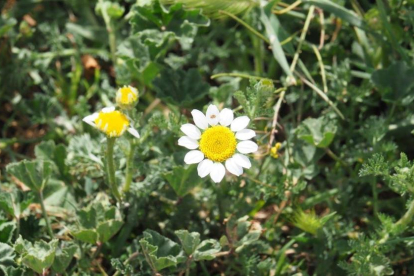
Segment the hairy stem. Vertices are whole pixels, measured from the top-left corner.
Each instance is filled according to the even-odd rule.
[[[113,195],[117,200],[117,201],[121,201],[121,196],[118,189],[116,182],[114,161],[113,152],[115,142],[115,138],[108,137],[107,140],[107,150],[106,154],[107,170],[108,178],[111,190]]]
[[[134,139],[130,139],[130,148],[127,159],[126,166],[126,170],[125,183],[123,188],[123,192],[124,194],[129,192],[132,181],[133,174],[132,171],[132,163],[134,159],[135,148],[136,146],[133,140]]]

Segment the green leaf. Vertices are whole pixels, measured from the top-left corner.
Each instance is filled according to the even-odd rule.
[[[72,230],[71,233],[77,240],[88,243],[92,244],[96,244],[98,240],[98,234],[95,230],[91,229],[80,229],[78,230]]]
[[[232,243],[232,247],[236,248],[236,252],[239,252],[243,250],[245,246],[251,244],[259,239],[261,234],[260,230],[251,229],[252,222],[248,221],[248,216],[245,216],[238,219],[233,217],[227,222],[226,227],[226,233],[228,233],[228,241]]]
[[[180,254],[181,250],[179,245],[171,240],[167,238],[162,236],[156,232],[151,230],[146,230],[143,234],[143,238],[139,240],[143,253],[145,256],[153,270],[158,271],[171,266],[175,266],[186,259]]]
[[[174,232],[178,237],[182,245],[184,251],[187,255],[188,256],[192,255],[200,244],[200,234],[196,232],[191,232],[191,233],[186,230],[178,230]]]
[[[325,116],[316,119],[312,118],[307,119],[303,121],[297,130],[298,137],[303,140],[317,147],[322,148],[326,148],[330,145],[333,140],[337,130],[336,126],[334,121]]]
[[[5,243],[0,242],[0,266],[6,266],[4,267],[12,266],[14,263],[14,256],[15,258],[14,250],[12,247]]]
[[[182,107],[189,107],[193,103],[203,98],[209,91],[210,86],[202,78],[197,69],[191,69],[187,71],[181,70],[175,70],[167,68],[162,70],[160,76],[153,81],[154,88],[159,98],[169,103],[179,105]]]
[[[84,242],[95,244],[98,242],[105,243],[117,233],[123,224],[123,222],[119,210],[112,206],[106,206],[99,202],[93,204],[90,206],[78,211],[77,214],[79,225],[72,227],[71,234],[77,239]]]
[[[187,168],[180,166],[175,166],[172,170],[168,172],[163,174],[163,176],[171,186],[179,197],[183,197],[187,194],[199,184],[202,182],[197,173],[196,166],[190,166]]]
[[[271,1],[265,6],[261,8],[261,12],[260,19],[265,27],[266,33],[272,47],[272,52],[274,57],[285,72],[288,77],[294,77],[292,73],[284,52],[277,35],[277,28],[274,27],[280,25],[278,24],[276,16],[272,13],[272,9],[274,5],[274,1]]]
[[[373,158],[368,159],[368,162],[363,164],[362,168],[359,172],[359,176],[361,177],[371,175],[377,176],[380,175],[387,175],[389,170],[389,166],[387,162],[385,161],[383,156],[380,154],[375,154],[371,157]]]
[[[6,214],[10,216],[15,217],[15,210],[14,212],[15,207],[14,206],[12,194],[8,193],[0,193],[0,210],[3,210]]]
[[[105,243],[107,241],[111,238],[119,231],[123,224],[123,221],[119,220],[110,220],[99,224],[97,230],[98,235],[99,233],[99,240],[101,243]]]
[[[345,8],[337,4],[333,1],[323,0],[304,0],[305,3],[310,3],[308,4],[314,5],[326,11],[331,13],[349,23],[357,27],[362,28],[366,28],[365,22],[364,22],[362,18],[358,17],[353,11]]]
[[[174,38],[176,37],[184,49],[189,49],[199,28],[197,27],[207,27],[210,23],[209,19],[201,14],[200,10],[195,9],[191,10],[183,10],[181,4],[175,4],[169,7],[168,9],[157,1],[153,1],[151,4],[139,6],[138,4],[134,9],[134,14],[130,21],[132,28],[132,32],[135,33],[147,30],[156,30],[157,32],[166,34]]]
[[[61,274],[65,272],[66,269],[70,263],[77,249],[77,245],[71,242],[67,242],[69,243],[64,243],[62,244],[62,248],[58,248],[55,255],[55,259],[52,266],[52,269],[56,272]]]
[[[215,254],[216,254],[221,251],[221,246],[219,242],[217,240],[211,239],[207,239],[209,240],[204,240],[197,248],[193,255],[195,261],[207,260],[211,260],[215,258]]]
[[[34,246],[30,242],[23,240],[21,236],[16,240],[15,246],[15,250],[21,254],[23,264],[38,273],[41,273],[45,270],[51,267],[54,261],[55,257],[55,253],[57,249],[58,244],[58,240],[55,239],[47,243],[42,240],[35,242]]]
[[[373,73],[371,78],[373,82],[376,86],[381,94],[382,99],[387,102],[398,103],[403,105],[407,105],[411,103],[414,99],[414,80],[412,76],[414,75],[414,67],[409,67],[403,62],[397,62],[384,69],[379,69]]]
[[[35,147],[35,154],[37,159],[49,160],[50,161],[54,162],[62,176],[65,176],[68,170],[66,165],[65,162],[67,154],[66,148],[63,144],[55,145],[54,141],[50,140],[48,141],[44,141]]]
[[[16,226],[15,222],[9,221],[11,222],[1,221],[0,222],[0,242],[3,243],[10,243],[12,239],[14,231],[15,231],[16,227]]]
[[[38,192],[42,191],[47,182],[48,181],[53,169],[53,163],[49,161],[44,160],[38,161],[40,160],[32,161],[23,160],[17,163],[13,163],[9,164],[6,168],[8,173],[13,175],[31,189]]]

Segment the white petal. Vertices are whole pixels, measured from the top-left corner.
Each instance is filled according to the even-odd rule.
[[[207,120],[210,125],[213,126],[217,125],[220,119],[220,113],[218,109],[215,105],[209,105],[209,106],[206,113]]]
[[[94,127],[96,127],[96,125],[94,121],[98,118],[99,114],[98,113],[94,113],[92,114],[87,116],[83,118],[83,121],[88,124]]]
[[[189,151],[185,156],[184,161],[186,164],[195,164],[200,162],[204,159],[204,155],[201,151],[197,150],[191,150],[193,151]]]
[[[225,163],[225,166],[229,172],[237,176],[241,176],[239,175],[243,174],[243,168],[236,163],[233,159],[234,158],[229,158],[231,159],[227,159]]]
[[[236,163],[237,164],[242,167],[247,169],[251,168],[251,163],[248,157],[242,154],[237,153],[235,154],[234,154],[232,158]]]
[[[210,176],[213,181],[213,182],[218,183],[222,180],[225,174],[225,168],[223,164],[219,163],[214,163],[212,167],[212,169],[210,173]]]
[[[132,135],[137,138],[140,138],[140,136],[138,132],[138,131],[134,128],[131,127],[126,130]]]
[[[185,147],[189,149],[195,149],[199,147],[198,142],[196,140],[192,139],[187,136],[182,136],[178,141],[178,145]]]
[[[107,113],[115,111],[115,107],[113,106],[111,107],[106,107],[102,109],[102,112]]]
[[[220,124],[224,126],[229,126],[232,122],[234,118],[234,114],[232,110],[227,108],[224,108],[220,113]]]
[[[242,129],[236,133],[236,138],[240,140],[247,140],[252,138],[256,136],[256,132],[250,129]]]
[[[184,133],[189,137],[192,139],[198,140],[200,138],[201,134],[200,130],[194,125],[192,124],[183,124],[180,129]]]
[[[237,150],[242,153],[244,154],[256,152],[258,150],[258,146],[255,142],[251,141],[247,140],[249,141],[243,141],[238,143],[237,146]]]
[[[250,121],[250,119],[246,116],[242,116],[235,119],[234,120],[231,124],[231,130],[235,132],[239,131],[245,128],[246,128]]]
[[[213,163],[212,161],[208,159],[205,159],[199,163],[197,168],[198,172],[198,175],[202,178],[203,178],[209,174],[210,174],[211,171],[213,167]]]
[[[191,113],[193,117],[195,125],[201,129],[206,129],[208,126],[208,122],[205,116],[201,111],[194,109]]]

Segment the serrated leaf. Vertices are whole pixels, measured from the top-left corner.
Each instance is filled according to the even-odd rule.
[[[17,163],[13,163],[9,164],[6,168],[8,173],[13,175],[31,189],[38,192],[44,189],[44,187],[49,179],[51,174],[53,170],[53,163],[49,161],[43,160],[38,160],[32,161],[24,160]]]
[[[298,137],[303,140],[317,147],[322,148],[326,148],[330,145],[333,140],[337,130],[335,123],[327,117],[323,116],[325,117],[320,117],[316,119],[312,118],[307,119],[303,121],[297,130]]]
[[[65,272],[66,269],[70,263],[78,247],[76,244],[70,242],[68,243],[64,243],[62,244],[62,248],[58,248],[55,255],[55,259],[53,263],[52,268],[55,272],[57,272],[61,274]]]
[[[181,70],[175,70],[168,68],[162,70],[160,75],[153,81],[154,89],[156,92],[158,97],[167,102],[178,105],[182,107],[188,107],[193,103],[201,99],[208,94],[210,86],[202,78],[197,69],[191,69],[187,71]]]
[[[191,232],[191,233],[186,230],[176,230],[175,233],[179,239],[182,245],[184,251],[187,255],[188,256],[192,255],[200,244],[200,234],[196,232]]]
[[[187,194],[199,184],[202,180],[198,176],[196,166],[189,166],[187,169],[181,166],[177,166],[168,172],[163,174],[163,176],[171,186],[179,197],[183,197]]]

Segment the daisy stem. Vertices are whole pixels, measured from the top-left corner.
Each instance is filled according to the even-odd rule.
[[[107,166],[107,171],[109,183],[113,194],[117,201],[121,202],[121,196],[118,189],[116,182],[115,171],[114,159],[113,155],[113,151],[116,138],[108,137],[107,140],[107,154],[106,158]]]
[[[136,146],[133,139],[130,139],[130,148],[127,159],[126,166],[126,170],[125,183],[123,189],[123,193],[128,193],[130,189],[130,186],[132,182],[133,173],[132,172],[132,163],[134,158],[135,148]]]

